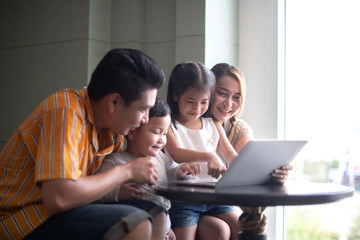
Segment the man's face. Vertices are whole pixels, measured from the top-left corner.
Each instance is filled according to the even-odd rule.
[[[157,89],[149,89],[144,92],[142,99],[134,101],[130,105],[126,107],[122,104],[120,104],[115,108],[114,113],[112,117],[112,126],[111,130],[115,132],[115,133],[119,133],[123,135],[127,135],[129,131],[139,127],[140,125],[148,122],[148,116],[149,110],[155,103],[157,93]]]
[[[168,131],[170,125],[171,119],[169,115],[162,117],[151,117],[148,123],[143,125],[136,129],[128,135],[129,146],[128,151],[133,155],[138,157],[153,156],[158,155],[161,150],[165,145],[167,141],[166,135]]]

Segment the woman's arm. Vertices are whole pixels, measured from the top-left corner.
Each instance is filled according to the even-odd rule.
[[[252,134],[248,134],[244,135],[239,139],[238,140],[234,146],[235,151],[238,153],[239,153],[248,142],[253,139],[253,138]]]
[[[228,163],[230,165],[236,157],[238,155],[237,153],[229,141],[227,137],[224,129],[221,125],[220,123],[215,120],[214,119],[214,123],[217,129],[220,136],[218,147],[219,152],[220,152]]]

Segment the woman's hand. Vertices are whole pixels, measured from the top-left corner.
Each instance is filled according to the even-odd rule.
[[[272,179],[276,182],[282,184],[284,184],[286,181],[288,177],[289,173],[289,171],[293,169],[293,166],[291,165],[285,165],[279,168],[280,169],[275,169],[272,174]]]

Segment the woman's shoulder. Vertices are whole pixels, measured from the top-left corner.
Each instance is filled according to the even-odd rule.
[[[242,135],[250,134],[254,133],[253,132],[250,126],[247,122],[240,118],[235,118],[231,125],[229,121],[227,121],[227,128],[235,128],[237,132],[242,133]]]
[[[249,124],[247,122],[240,118],[235,118],[234,124],[235,123],[237,125],[243,127],[241,128],[251,129]]]

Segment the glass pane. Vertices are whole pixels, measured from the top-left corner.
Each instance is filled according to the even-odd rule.
[[[286,86],[285,135],[287,139],[305,139],[309,140],[308,144],[297,157],[293,165],[295,169],[291,173],[290,178],[303,181],[324,182],[332,182],[352,186],[356,190],[354,197],[335,203],[313,206],[285,207],[286,239],[292,240],[301,239],[360,239],[360,70],[360,0],[286,0]]]

